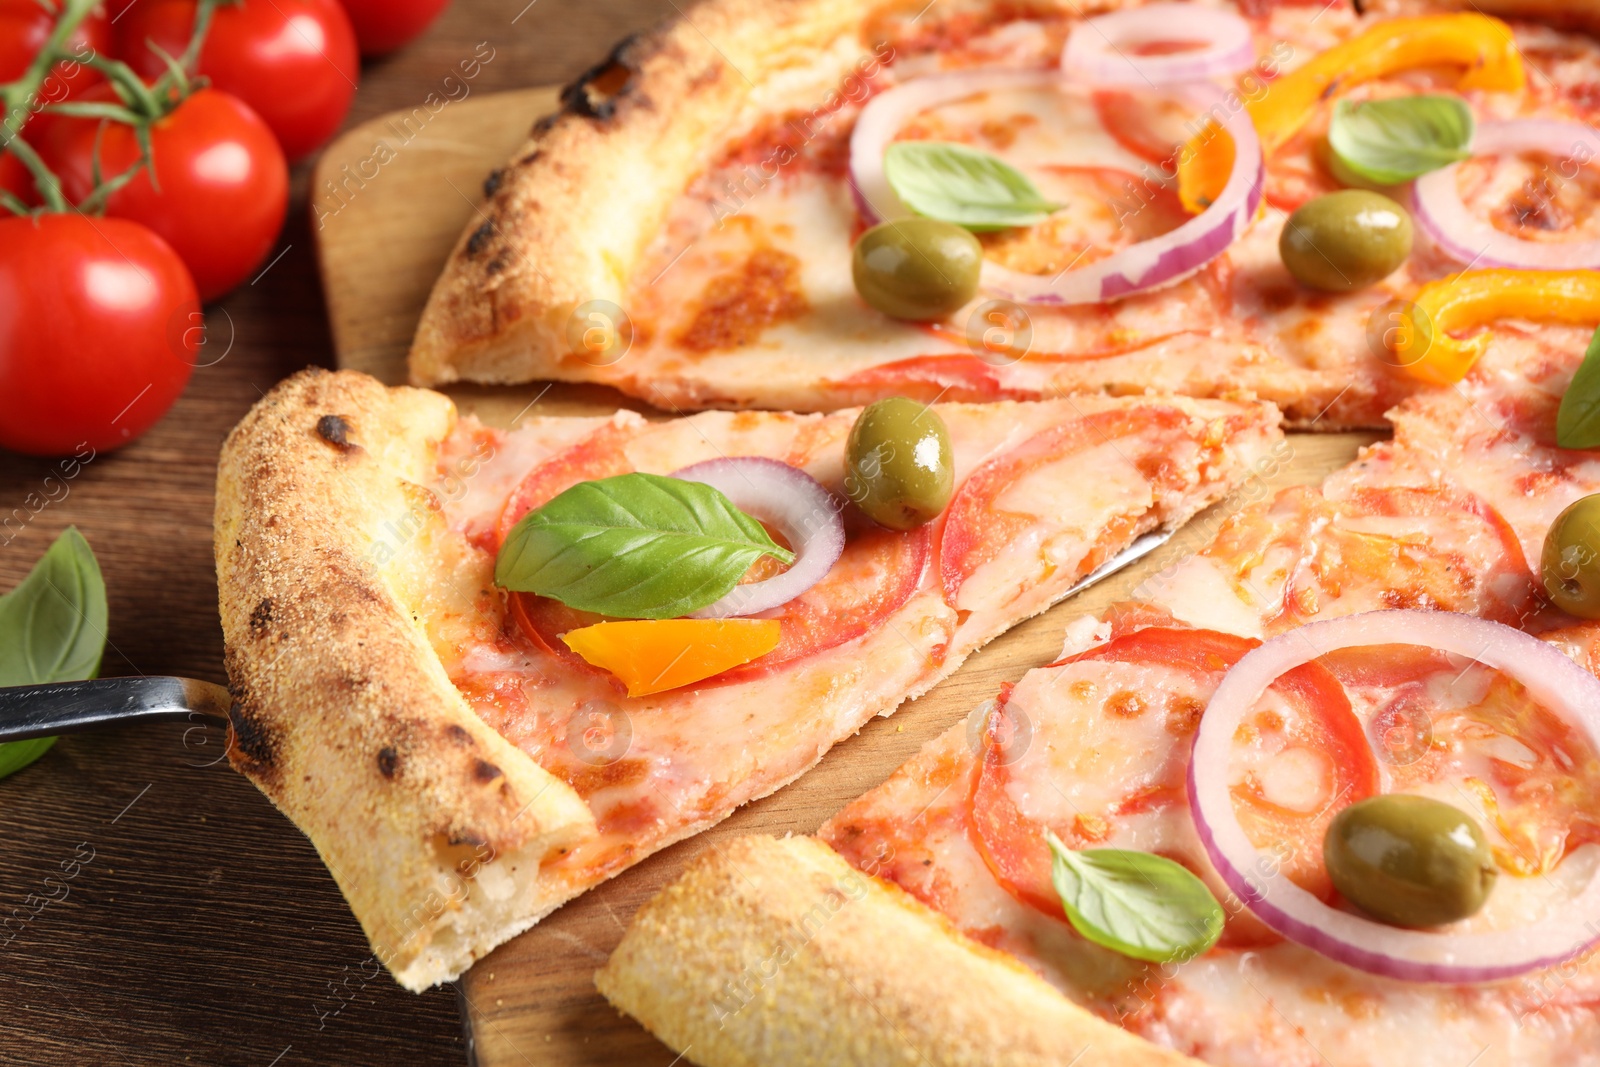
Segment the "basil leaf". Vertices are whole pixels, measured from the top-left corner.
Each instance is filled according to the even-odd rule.
[[[1088,940],[1134,958],[1154,962],[1185,960],[1208,950],[1221,935],[1225,917],[1222,907],[1200,879],[1176,862],[1150,853],[1112,849],[1070,850],[1052,833],[1045,835],[1053,856],[1052,879],[1071,925]]]
[[[1474,130],[1473,114],[1463,100],[1456,96],[1425,94],[1355,103],[1342,99],[1335,105],[1327,142],[1341,163],[1358,176],[1382,185],[1400,184],[1468,157]]]
[[[724,494],[708,485],[644,473],[633,473],[576,484],[522,518],[509,535],[496,562],[495,582],[505,588],[547,596],[575,608],[612,616],[649,619],[675,618],[715,602],[732,590],[746,570],[764,554],[789,564],[795,556],[772,541],[760,523],[734,506]]]
[[[12,591],[0,597],[0,687],[89,679],[98,672],[105,644],[108,615],[104,583],[99,566],[87,542],[73,526],[61,534],[27,576]],[[0,778],[10,774],[37,760],[55,741],[53,737],[0,744]]]
[[[1559,407],[1556,424],[1556,439],[1559,447],[1573,449],[1589,449],[1600,447],[1600,329],[1591,338],[1584,358],[1563,396]]]
[[[56,741],[56,737],[43,737],[19,741],[0,743],[0,780],[26,767],[44,755]]]
[[[898,198],[915,213],[960,225],[977,232],[1032,225],[1042,221],[1061,205],[1047,201],[1025,175],[993,155],[960,144],[925,141],[905,141],[889,144],[884,160],[885,176]]]

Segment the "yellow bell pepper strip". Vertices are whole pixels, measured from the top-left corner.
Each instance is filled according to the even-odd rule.
[[[1525,72],[1510,29],[1501,19],[1469,12],[1388,19],[1378,23],[1359,35],[1322,52],[1292,72],[1268,83],[1245,105],[1261,138],[1263,153],[1269,157],[1305,124],[1319,104],[1351,86],[1409,69],[1444,66],[1463,68],[1457,88],[1517,91],[1525,86]],[[1220,194],[1232,166],[1233,146],[1213,118],[1180,152],[1178,181],[1180,198],[1187,210],[1198,214]]]
[[[645,696],[692,684],[751,661],[773,650],[779,644],[781,627],[779,620],[739,619],[674,619],[605,622],[569,631],[560,637],[570,649],[590,664],[608,671],[625,683],[629,697]]]
[[[1488,269],[1467,272],[1424,285],[1403,314],[1410,316],[1412,328],[1394,331],[1391,346],[1397,361],[1409,375],[1434,385],[1458,382],[1486,350],[1490,338],[1486,331],[1460,340],[1449,334],[1484,326],[1500,318],[1518,318],[1578,325],[1600,325],[1600,270],[1560,271]]]

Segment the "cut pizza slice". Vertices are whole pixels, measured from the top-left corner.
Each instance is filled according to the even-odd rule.
[[[471,961],[583,891],[801,775],[834,744],[945,678],[978,646],[1058,600],[1082,577],[1145,531],[1178,524],[1228,492],[1282,443],[1272,405],[1155,397],[988,404],[914,405],[902,438],[847,411],[826,415],[717,412],[653,422],[629,411],[598,418],[537,417],[504,431],[461,417],[442,394],[386,387],[360,374],[305,372],[280,386],[239,425],[224,448],[218,481],[217,549],[223,623],[235,693],[233,762],[312,837],[383,960],[406,987],[419,989],[459,974]],[[910,464],[945,478],[916,526],[885,479]]]
[[[1453,3],[1339,3],[1127,4],[1086,24],[1079,5],[976,3],[913,5],[705,0],[652,34],[630,39],[564,92],[562,111],[539,122],[516,158],[495,174],[432,292],[409,357],[413,384],[545,380],[602,381],[660,407],[828,411],[894,394],[971,401],[1034,399],[1078,391],[1265,397],[1311,429],[1382,425],[1382,413],[1419,386],[1394,354],[1394,303],[1467,266],[1592,266],[1599,141],[1593,138],[1600,44],[1586,34],[1498,21]],[[1330,167],[1327,133],[1335,108],[1421,94],[1457,98],[1481,126],[1482,152],[1419,183],[1415,241],[1404,211],[1371,193],[1291,228],[1301,260],[1282,246],[1289,214],[1320,195],[1371,182]],[[1219,172],[1228,182],[1188,202],[1189,158],[1238,140]],[[1360,220],[1382,216],[1405,235],[1388,242]],[[1510,0],[1499,9],[1549,13],[1545,3]],[[1541,302],[1532,296],[1513,303],[1537,319]],[[1452,147],[1428,146],[1440,168]],[[1220,83],[1202,92],[1195,70]]]
[[[1316,489],[1296,488],[1231,515],[1208,546],[1142,582],[1136,601],[1070,624],[1062,660],[1027,673],[802,842],[734,841],[645,908],[598,980],[602,993],[669,1043],[708,1067],[744,1062],[809,1020],[807,1063],[1133,1063],[1105,1031],[1144,1037],[1143,1052],[1220,1064],[1559,1065],[1587,1062],[1600,1039],[1600,805],[1599,624],[1564,615],[1530,570],[1556,517],[1575,500],[1600,492],[1600,459],[1554,445],[1556,411],[1585,339],[1575,330],[1564,352],[1521,338],[1499,344],[1508,372],[1410,400],[1393,414],[1397,433]],[[1030,1026],[1038,992],[988,961],[997,949],[1057,989],[1061,1044],[1041,1049]],[[1423,871],[1410,857],[1439,843],[1414,813],[1417,801],[1454,814],[1438,830],[1478,866]],[[808,886],[771,907],[724,883],[756,861],[767,878]],[[1186,879],[1217,908],[1210,930],[1168,890]],[[960,990],[934,991],[918,975],[934,966],[962,976]],[[972,1002],[1019,1028],[996,1033],[961,1008]],[[889,1020],[861,1022],[858,996],[884,1006]],[[814,915],[818,930],[796,933],[775,918]],[[1263,654],[1279,664],[1238,680]],[[790,966],[761,966],[779,948]]]

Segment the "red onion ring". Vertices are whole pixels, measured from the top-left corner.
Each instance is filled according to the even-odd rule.
[[[777,527],[790,542],[797,559],[786,571],[767,580],[740,585],[713,604],[689,614],[689,618],[712,619],[752,615],[785,604],[821,581],[840,557],[845,546],[845,534],[839,508],[829,491],[804,471],[781,461],[759,457],[736,457],[703,461],[674,472],[670,477],[702,483],[721,491],[740,509]]]
[[[1070,33],[1061,58],[1061,69],[1068,78],[1097,85],[1156,85],[1201,81],[1234,75],[1252,66],[1256,59],[1251,26],[1235,13],[1199,7],[1195,4],[1159,2],[1093,17],[1077,24]],[[1132,55],[1130,50],[1146,43],[1204,41],[1203,49],[1160,55]]]
[[[1600,239],[1569,242],[1532,242],[1504,232],[1472,213],[1462,201],[1457,184],[1457,163],[1417,178],[1413,192],[1415,219],[1433,242],[1457,261],[1485,267],[1549,270],[1600,268]],[[1519,120],[1480,123],[1471,144],[1474,156],[1538,150],[1580,165],[1600,157],[1600,134],[1584,123],[1544,120]]]
[[[884,154],[890,142],[909,119],[938,105],[995,90],[1021,90],[1056,87],[1061,83],[1057,72],[1033,70],[999,70],[990,68],[935,74],[913,79],[874,96],[860,112],[850,140],[850,178],[858,210],[869,225],[887,218],[898,218],[914,214],[897,198],[884,173]]]
[[[1458,613],[1391,609],[1309,623],[1271,640],[1246,654],[1224,677],[1202,717],[1188,767],[1188,796],[1200,838],[1219,874],[1253,914],[1284,937],[1357,969],[1413,982],[1489,983],[1563,962],[1600,940],[1600,868],[1579,895],[1554,906],[1539,922],[1514,930],[1461,934],[1397,928],[1330,907],[1277,871],[1244,834],[1232,805],[1227,778],[1231,741],[1243,718],[1276,679],[1295,667],[1340,648],[1388,644],[1422,645],[1476,660],[1517,679],[1545,707],[1559,711],[1600,749],[1600,682],[1553,646],[1505,625]]]
[[[1170,232],[1125,248],[1097,262],[1051,276],[1020,273],[986,260],[981,275],[982,289],[993,297],[1031,305],[1060,306],[1102,303],[1179,282],[1225,251],[1249,225],[1261,200],[1265,174],[1260,141],[1247,111],[1207,97],[1210,111],[1235,144],[1235,165],[1221,194],[1209,208]],[[861,112],[851,138],[850,171],[858,208],[868,223],[911,214],[894,194],[882,170],[885,149],[906,120],[936,105],[993,90],[1051,87],[1074,92],[1056,72],[982,70],[935,75],[916,79],[874,97]]]

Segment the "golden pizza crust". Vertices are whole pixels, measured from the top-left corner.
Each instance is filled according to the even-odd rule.
[[[857,870],[816,838],[751,836],[708,848],[683,874],[638,912],[615,953],[595,978],[601,994],[701,1067],[879,1067],[896,1064],[936,1067],[1199,1067],[1190,1057],[1148,1043],[1076,1005],[1012,958],[968,939],[943,917],[895,886]]]
[[[440,658],[493,594],[480,558],[447,519],[436,492],[440,446],[456,423],[449,399],[425,390],[385,387],[364,374],[310,370],[285,381],[255,407],[225,443],[219,469],[216,541],[222,619],[234,689],[232,760],[314,841],[383,961],[409,989],[453,978],[476,958],[619,870],[616,864],[566,862],[574,845],[598,840],[594,817],[579,795],[478,717],[453,684]],[[718,802],[680,822],[665,822],[630,842],[628,865],[725,818],[739,805],[778,789],[816,763],[833,743],[947,677],[969,649],[994,635],[986,631],[915,675],[915,684],[856,685],[848,700],[818,699],[793,724],[805,737],[771,759],[728,775]],[[1279,437],[1275,408],[1179,398],[1165,401],[1194,415],[1205,458],[1188,489],[1163,493],[1132,525],[1111,527],[1094,551],[1107,554],[1156,522],[1177,525],[1246,477],[1246,466]],[[813,664],[813,691],[832,694],[853,657],[870,662],[921,652],[896,632],[865,636],[837,662]],[[1017,599],[1005,612],[1007,625],[1043,609],[1071,584],[1065,574]],[[1098,400],[1084,403],[1095,408],[1137,403]]]
[[[306,833],[321,854],[381,960],[412,991],[452,978],[486,950],[530,925],[554,906],[537,891],[541,861],[595,831],[591,810],[573,790],[483,723],[451,684],[414,611],[433,527],[444,523],[430,489],[437,447],[456,418],[452,402],[438,394],[412,389],[389,390],[365,375],[312,369],[286,380],[256,406],[230,435],[220,455],[215,527],[220,606],[232,692],[230,760]]]
[[[648,34],[625,39],[600,63],[563,91],[561,111],[540,120],[512,161],[488,179],[488,199],[463,232],[427,303],[410,354],[410,379],[419,386],[463,380],[502,384],[561,376],[561,361],[572,358],[566,329],[575,307],[592,300],[621,301],[625,282],[677,196],[708,161],[708,153],[770,98],[782,99],[811,86],[827,86],[843,77],[867,50],[848,38],[874,8],[848,0],[707,0]]]

